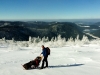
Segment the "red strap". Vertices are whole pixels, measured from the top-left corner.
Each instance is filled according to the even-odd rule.
[[[38,66],[38,61],[36,59],[36,66]]]

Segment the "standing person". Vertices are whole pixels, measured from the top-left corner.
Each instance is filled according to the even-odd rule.
[[[44,68],[44,62],[46,62],[46,66],[45,67],[48,67],[48,62],[47,57],[48,59],[48,54],[47,50],[44,46],[43,44],[42,47],[42,53],[40,54],[43,54],[43,58],[44,57],[42,61],[42,64],[41,69],[43,69]]]

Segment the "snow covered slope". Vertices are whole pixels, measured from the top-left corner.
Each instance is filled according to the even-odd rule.
[[[91,45],[75,46],[68,46],[57,48],[51,48],[51,54],[48,59],[49,63],[49,68],[48,68],[41,70],[37,69],[27,70],[23,70],[22,66],[20,65],[28,62],[29,62],[29,61],[34,59],[38,56],[40,55],[41,51],[41,47],[27,48],[20,48],[16,50],[10,50],[10,48],[6,47],[0,47],[0,75],[100,75],[100,45],[96,45],[90,44]]]

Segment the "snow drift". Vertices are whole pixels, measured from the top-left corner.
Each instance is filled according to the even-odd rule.
[[[29,38],[29,41],[18,41],[2,39],[0,41],[0,75],[33,75],[56,75],[54,74],[61,75],[100,75],[100,40],[98,39],[93,40],[89,41],[85,35],[82,40],[79,40],[78,37],[74,40],[71,38],[67,41],[59,36],[60,37],[55,38],[50,41],[49,42],[47,38],[40,39],[38,38]],[[49,68],[48,68],[41,70],[36,69],[30,70],[23,70],[22,66],[20,65],[26,63],[40,55],[41,51],[41,45],[49,46],[51,50],[51,54],[48,59],[49,63]],[[41,64],[40,65],[41,67]]]

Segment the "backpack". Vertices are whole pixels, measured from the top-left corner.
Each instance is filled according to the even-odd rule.
[[[50,55],[50,48],[48,47],[46,47],[47,51],[47,54]]]

